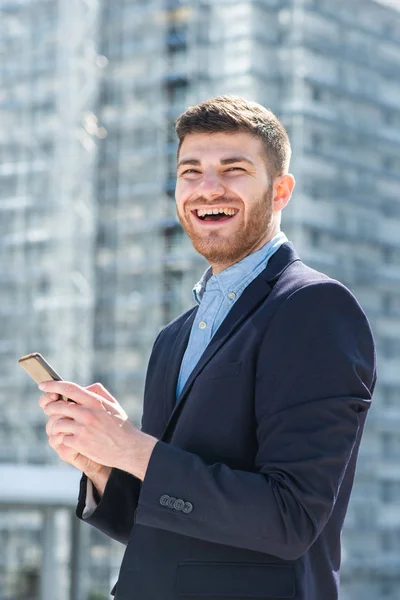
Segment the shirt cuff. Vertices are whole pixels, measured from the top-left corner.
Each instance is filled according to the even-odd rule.
[[[93,513],[97,507],[99,502],[99,495],[93,484],[90,479],[87,479],[86,495],[85,502],[85,506],[83,510],[82,516],[83,520],[89,518]]]

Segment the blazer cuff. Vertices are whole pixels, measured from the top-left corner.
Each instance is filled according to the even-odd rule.
[[[82,514],[82,519],[86,519],[91,516],[97,507],[101,497],[97,494],[97,498],[95,498],[95,488],[91,480],[89,479],[86,486],[86,494],[85,505]]]
[[[108,536],[124,544],[127,543],[134,521],[134,516],[140,491],[141,482],[138,478],[118,469],[112,469],[105,487],[103,495],[96,500],[96,490],[88,478],[83,473],[80,484],[80,489],[76,513],[77,517],[100,530]]]
[[[114,510],[115,494],[121,491],[121,487],[124,488],[122,481],[126,478],[133,477],[117,469],[112,469],[108,479],[103,494],[100,495],[89,478],[83,472],[80,484],[80,488],[76,515],[83,520],[88,520],[92,516],[101,518],[103,512],[107,513],[110,507]]]

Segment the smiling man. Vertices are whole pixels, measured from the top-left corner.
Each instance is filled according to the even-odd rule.
[[[339,591],[340,539],[354,478],[359,445],[376,378],[374,344],[368,321],[354,296],[340,283],[304,265],[280,228],[281,212],[291,198],[295,178],[289,174],[290,144],[285,129],[272,113],[257,103],[227,96],[215,98],[188,109],[176,122],[179,141],[176,198],[178,218],[196,249],[211,264],[193,290],[195,306],[168,325],[157,336],[149,363],[144,396],[142,430],[135,428],[115,398],[98,383],[86,388],[70,382],[49,382],[38,387],[46,392],[39,402],[49,416],[47,427],[50,444],[60,456],[83,472],[77,516],[127,546],[117,584],[113,591],[117,600],[252,599],[338,600]],[[60,394],[74,400],[75,404],[58,399]]]

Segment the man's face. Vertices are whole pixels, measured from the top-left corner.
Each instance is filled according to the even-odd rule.
[[[221,133],[211,134],[190,134],[185,137],[179,153],[176,191],[177,215],[182,225],[192,242],[195,249],[210,262],[215,273],[240,260],[260,247],[270,239],[273,213],[272,205],[273,185],[268,175],[262,142],[248,133],[241,132],[232,134]],[[219,214],[209,215],[212,209]]]

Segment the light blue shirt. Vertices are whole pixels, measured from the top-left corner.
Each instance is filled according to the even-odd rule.
[[[176,397],[178,398],[187,380],[213,336],[235,303],[249,284],[265,269],[270,258],[280,247],[284,243],[288,241],[284,232],[280,232],[260,249],[217,274],[213,275],[211,266],[207,269],[200,280],[193,289],[194,300],[200,305],[192,326],[188,344],[182,361],[177,384]]]

